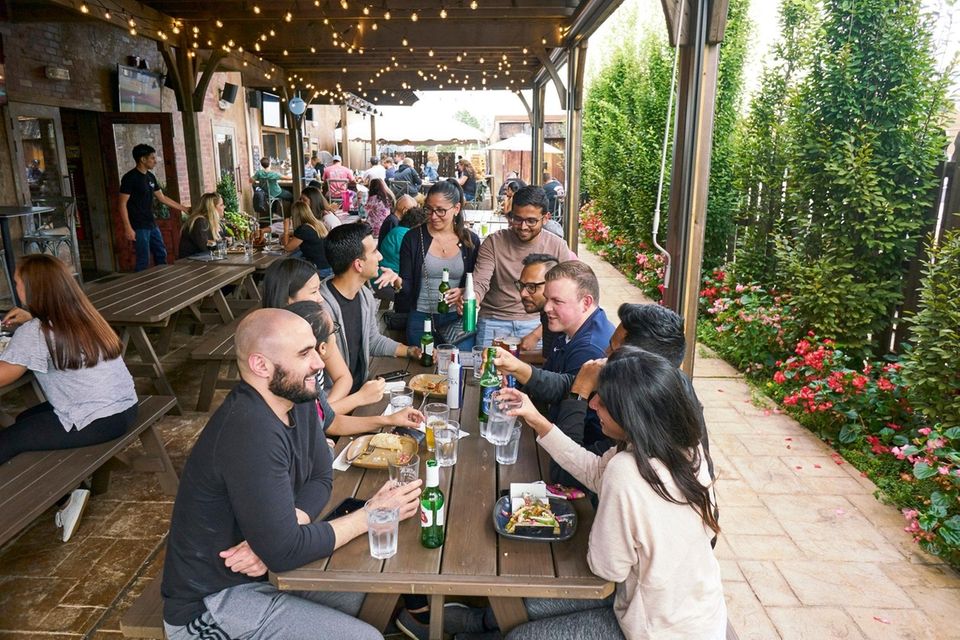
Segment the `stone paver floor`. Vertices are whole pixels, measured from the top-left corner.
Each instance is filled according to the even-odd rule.
[[[749,387],[733,368],[701,349],[698,355],[694,383],[704,408],[719,479],[717,485],[723,531],[717,548],[731,620],[741,639],[775,640],[853,638],[889,639],[960,638],[960,575],[919,550],[904,531],[900,513],[874,499],[872,483],[833,455],[832,450],[793,420],[753,404]],[[0,548],[0,639],[120,639],[119,617],[162,566],[163,544],[172,505],[151,475],[120,471],[105,494],[94,496],[72,541],[59,543],[51,510],[15,540]],[[581,256],[594,267],[601,281],[602,304],[613,322],[620,302],[643,300],[639,290],[609,265],[581,249]],[[178,470],[208,415],[187,411],[184,416],[167,416],[160,424],[167,446]],[[178,336],[175,350],[165,360],[185,408],[194,404],[201,372],[188,363],[185,337]]]

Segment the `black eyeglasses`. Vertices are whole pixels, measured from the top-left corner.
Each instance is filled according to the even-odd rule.
[[[423,210],[428,216],[435,215],[440,218],[445,218],[448,212],[452,211],[454,207],[448,208],[440,208],[424,207]]]
[[[336,335],[340,334],[342,328],[340,323],[334,320],[332,323],[332,327],[330,333],[330,335]]]
[[[524,282],[520,280],[516,280],[514,283],[518,291],[522,292],[524,289],[530,294],[535,294],[539,287],[545,285],[545,281],[537,282]]]
[[[516,226],[521,226],[525,225],[528,227],[534,227],[542,220],[545,214],[544,214],[537,218],[522,218],[511,213],[507,217],[510,223]]]

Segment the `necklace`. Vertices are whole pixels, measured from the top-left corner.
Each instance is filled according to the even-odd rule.
[[[448,253],[452,255],[456,251],[459,240],[454,236],[452,245],[448,238],[442,241],[438,238],[434,238],[433,242],[439,249],[442,257],[447,257]]]

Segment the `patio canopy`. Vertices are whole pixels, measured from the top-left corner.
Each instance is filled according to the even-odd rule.
[[[436,145],[484,144],[488,135],[473,127],[452,119],[428,117],[418,113],[418,107],[409,108],[388,108],[383,116],[378,117],[376,128],[378,145],[387,145],[438,146]],[[369,142],[370,137],[358,131],[357,134],[349,136],[351,140]],[[337,129],[335,133],[338,139],[342,136],[342,129]]]

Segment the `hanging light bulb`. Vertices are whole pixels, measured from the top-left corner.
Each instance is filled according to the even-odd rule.
[[[80,11],[84,14],[88,14],[89,13],[89,9],[85,3],[82,3],[80,7]]]
[[[224,25],[224,23],[220,20],[218,20],[216,21],[216,25],[218,28],[222,28]]]
[[[374,31],[378,30],[378,24],[375,22],[373,22],[371,26],[371,29]]]
[[[259,6],[258,5],[254,5],[253,8],[253,12],[256,14],[260,14],[261,12],[261,10]]]
[[[284,18],[287,23],[291,22],[293,17],[292,13],[288,11],[285,15]]]
[[[407,45],[408,47],[408,40],[405,38],[403,38],[402,41],[402,46],[406,47]]]
[[[411,15],[410,17],[411,21],[416,22],[418,21],[418,15],[416,11],[414,11]]]
[[[472,0],[470,4],[470,8],[473,10],[475,10],[478,8],[478,4],[476,0]]]
[[[104,15],[105,19],[110,20],[112,19],[112,16],[109,10],[105,10]]]
[[[370,14],[370,10],[368,6],[365,6],[362,11],[365,16]]]
[[[348,4],[347,0],[341,0],[340,3],[341,7],[345,10],[348,9]]]
[[[434,52],[432,49],[428,51],[428,56],[430,57],[434,57]]]
[[[442,19],[446,19],[448,15],[446,10],[445,8],[441,8],[440,13],[441,14],[439,14]]]
[[[132,28],[136,26],[136,23],[134,19],[130,18],[128,21],[128,25]]]
[[[390,20],[391,18],[391,14],[389,10],[387,10],[386,12],[385,10],[384,16],[383,16],[385,20]]]

